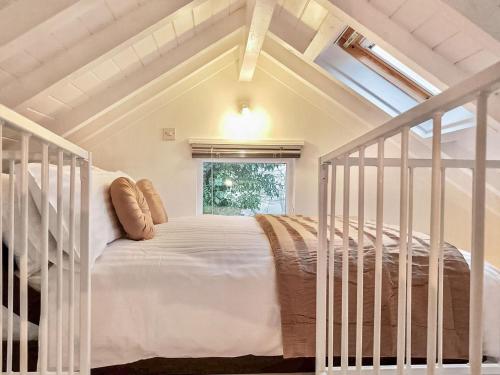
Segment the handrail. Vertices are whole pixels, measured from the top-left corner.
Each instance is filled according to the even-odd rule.
[[[500,61],[491,66],[443,92],[433,97],[383,124],[335,150],[324,155],[319,159],[322,164],[350,153],[355,152],[361,147],[370,145],[376,143],[379,138],[388,138],[396,134],[404,127],[413,127],[432,118],[436,112],[446,113],[449,110],[466,103],[477,97],[480,92],[484,92],[493,91],[500,87]]]
[[[475,160],[469,159],[441,159],[441,167],[444,169],[473,169],[474,167]],[[408,159],[408,168],[432,168],[432,159],[427,159],[421,158],[419,159]],[[401,158],[392,158],[384,157],[384,167],[401,167]],[[378,162],[378,158],[372,157],[365,157],[362,164],[366,167],[376,167]],[[500,169],[500,160],[486,160],[485,164],[487,169]],[[356,167],[360,165],[360,158],[356,157],[349,157],[348,162],[350,167]]]
[[[29,119],[19,114],[5,106],[0,104],[0,124],[3,120],[6,124],[6,125],[13,128],[18,131],[27,133],[37,138],[42,141],[62,149],[67,152],[86,160],[89,158],[89,152],[81,148],[73,143],[41,126]]]

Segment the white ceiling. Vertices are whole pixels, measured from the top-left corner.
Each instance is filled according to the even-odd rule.
[[[279,45],[292,53],[325,79],[330,80],[343,90],[348,90],[333,79],[320,72],[314,61],[324,47],[331,43],[348,24],[385,47],[444,88],[500,60],[500,42],[460,12],[439,0],[158,0],[55,0],[48,2],[33,0],[0,0],[0,102],[64,136],[74,135],[86,127],[98,133],[96,126],[103,117],[112,122],[110,115],[119,104],[140,97],[158,82],[168,82],[167,75],[176,75],[203,55],[205,64],[232,48],[244,47],[252,14],[245,14],[257,1],[276,2],[269,27],[260,38],[263,52],[269,53],[269,46]],[[319,85],[304,66],[298,72],[314,86]],[[290,60],[283,62],[285,69],[294,62]],[[272,42],[263,43],[264,38],[272,38]],[[354,113],[360,110],[353,105],[351,109]],[[85,132],[86,139],[94,133]]]

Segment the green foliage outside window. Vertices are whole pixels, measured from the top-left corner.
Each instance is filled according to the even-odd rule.
[[[259,213],[269,213],[282,214],[286,212],[286,163],[249,163],[227,162],[203,162],[203,214],[230,215],[253,215]]]

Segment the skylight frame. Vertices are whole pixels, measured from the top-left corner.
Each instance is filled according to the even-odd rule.
[[[351,27],[347,27],[331,48],[327,50],[317,59],[317,63],[328,70],[333,75],[359,94],[393,117],[405,112],[408,108],[404,108],[408,103],[401,96],[401,102],[397,105],[387,101],[385,94],[381,95],[380,88],[373,90],[360,80],[361,76],[353,69],[353,65],[348,69],[349,63],[342,68],[334,63],[328,62],[328,59],[324,60],[323,55],[333,48],[337,48],[350,56],[353,62],[357,60],[359,72],[367,78],[368,71],[372,71],[370,80],[373,80],[375,76],[397,89],[404,95],[418,104],[442,92],[442,91],[381,47],[371,42]],[[442,134],[463,130],[474,126],[473,115],[461,105],[450,112],[455,115],[447,116],[449,121],[443,121]],[[429,130],[428,124],[424,123],[413,128],[412,131],[422,138],[432,138],[432,130]],[[388,95],[393,97],[395,92],[390,90]],[[340,58],[341,64],[345,64],[347,60]],[[344,71],[346,69],[352,72]]]
[[[420,102],[426,100],[435,95],[438,89],[434,86],[427,82],[420,84],[419,81],[425,81],[425,79],[409,68],[386,51],[379,48],[371,49],[376,45],[352,28],[348,27],[338,39],[335,44],[341,48],[373,71],[415,99]]]
[[[440,94],[442,90],[435,86],[409,67],[377,44],[370,42],[365,38],[359,43],[362,48],[367,49],[376,56],[408,79],[412,81],[433,96]]]

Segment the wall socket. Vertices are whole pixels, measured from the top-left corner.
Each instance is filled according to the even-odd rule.
[[[162,131],[162,137],[163,141],[175,141],[175,128],[163,128]]]

